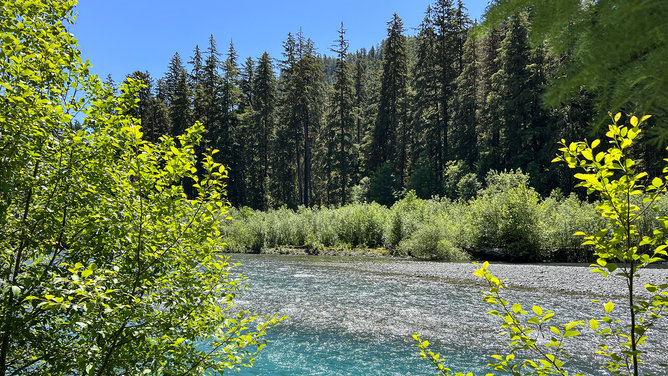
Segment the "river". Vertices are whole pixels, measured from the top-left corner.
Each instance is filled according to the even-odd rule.
[[[261,314],[276,313],[290,318],[285,324],[271,330],[267,338],[273,341],[260,354],[253,368],[243,368],[239,375],[434,375],[436,371],[429,361],[418,358],[418,351],[411,337],[415,332],[432,343],[431,349],[449,360],[447,365],[455,371],[467,371],[480,376],[492,371],[486,366],[492,353],[505,353],[506,338],[498,335],[500,323],[487,313],[492,308],[481,301],[482,284],[469,278],[449,278],[454,272],[446,271],[444,275],[430,273],[423,270],[442,270],[446,263],[404,263],[391,260],[376,260],[329,257],[252,255],[232,255],[231,261],[243,263],[238,269],[247,277],[250,289],[237,301],[239,306]],[[519,287],[507,289],[508,300],[521,303],[528,310],[534,302],[555,311],[559,323],[600,316],[602,312],[600,305],[590,303],[595,298],[611,299],[622,306],[621,298],[599,291],[563,291],[563,285],[552,289]],[[588,333],[569,341],[573,358],[567,362],[569,370],[592,375],[608,375],[597,367],[600,361],[590,354],[597,345],[595,334]],[[647,347],[652,353],[643,369],[643,374],[662,375],[667,369],[657,366],[668,358],[668,327],[665,320],[652,330]],[[525,274],[539,270],[543,279],[545,273],[563,278],[565,267],[525,266],[520,269]],[[468,264],[453,265],[469,277],[475,266]],[[518,279],[534,281],[533,277],[517,274]],[[572,280],[573,285],[583,282]]]

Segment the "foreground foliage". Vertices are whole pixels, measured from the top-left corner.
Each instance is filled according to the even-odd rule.
[[[518,303],[512,304],[502,296],[503,283],[488,270],[489,264],[478,265],[475,275],[484,279],[489,288],[482,300],[496,307],[489,313],[502,319],[503,335],[508,335],[510,352],[507,356],[495,355],[495,362],[489,364],[493,369],[515,375],[569,375],[565,367],[567,356],[566,338],[579,336],[585,327],[600,336],[600,345],[596,353],[602,360],[601,366],[615,375],[640,375],[642,355],[649,351],[643,348],[650,330],[668,309],[668,282],[660,285],[645,284],[646,294],[640,295],[637,283],[641,269],[653,263],[668,259],[668,243],[663,236],[668,228],[668,216],[658,214],[657,202],[664,198],[668,189],[668,167],[663,170],[664,176],[649,180],[646,173],[635,171],[635,162],[627,156],[629,148],[640,133],[640,123],[646,119],[630,118],[630,126],[617,125],[622,114],[616,114],[606,135],[610,140],[610,147],[605,151],[594,152],[595,148],[601,144],[600,140],[567,144],[562,139],[561,155],[553,161],[565,161],[572,168],[580,168],[585,171],[574,176],[581,181],[580,186],[586,187],[589,194],[598,193],[602,199],[596,208],[609,225],[596,233],[577,232],[585,238],[584,245],[594,245],[597,259],[590,270],[605,277],[616,276],[626,280],[627,290],[622,292],[628,300],[628,305],[616,310],[613,301],[602,303],[605,314],[601,318],[584,319],[559,326],[551,325],[554,313],[537,305],[532,306],[533,315]],[[428,350],[429,343],[415,334],[421,356],[432,361],[443,375],[452,375],[439,355]],[[658,223],[653,231],[642,233],[641,217],[655,215]],[[638,204],[633,196],[643,197]],[[523,357],[527,350],[533,357]],[[549,342],[540,340],[549,337]]]
[[[233,272],[233,265],[215,255],[223,249],[218,226],[227,215],[223,181],[228,171],[208,156],[201,162],[202,170],[198,174],[194,150],[204,131],[198,124],[176,139],[162,137],[156,145],[143,141],[139,121],[126,115],[135,105],[134,97],[140,86],[131,80],[120,88],[120,98],[89,73],[89,63],[82,63],[75,39],[64,28],[75,20],[71,12],[76,1],[2,1],[0,68],[0,281],[0,375],[120,375],[124,374],[185,375],[219,372],[252,364],[253,356],[266,344],[260,337],[278,321],[274,316],[265,321],[233,305],[245,282]],[[186,178],[194,182],[195,199],[187,199],[181,183]]]
[[[485,14],[487,27],[492,27],[502,20],[524,10],[530,10],[534,21],[530,33],[534,42],[539,45],[546,40],[554,47],[556,54],[565,54],[565,61],[558,69],[562,72],[551,77],[551,87],[546,96],[547,102],[558,107],[570,98],[577,97],[582,88],[595,94],[601,126],[605,118],[606,110],[633,112],[641,114],[652,113],[658,118],[654,119],[657,127],[647,128],[653,144],[665,145],[668,140],[668,67],[665,63],[668,59],[668,3],[661,0],[609,0],[587,1],[557,0],[505,0],[494,2]],[[638,140],[641,145],[646,140]]]

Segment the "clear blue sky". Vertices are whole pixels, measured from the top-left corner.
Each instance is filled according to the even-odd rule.
[[[266,50],[272,58],[282,58],[282,44],[289,32],[296,33],[301,27],[305,36],[313,40],[319,53],[331,55],[329,49],[336,37],[341,21],[347,31],[346,36],[350,43],[350,52],[378,44],[386,35],[387,23],[395,12],[401,17],[408,34],[414,34],[414,29],[421,23],[430,0],[361,0],[315,1],[303,0],[285,1],[171,0],[156,1],[142,0],[81,0],[77,8],[77,23],[69,28],[77,39],[84,58],[93,64],[93,71],[103,79],[110,73],[116,82],[135,70],[149,71],[154,79],[162,77],[173,54],[178,51],[184,61],[189,61],[196,44],[204,51],[208,44],[209,35],[213,34],[220,52],[226,53],[232,39],[241,63],[249,56],[256,59]],[[464,2],[472,19],[480,19],[488,0],[469,0]]]

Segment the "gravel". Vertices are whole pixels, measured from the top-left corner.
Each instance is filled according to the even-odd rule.
[[[496,263],[490,265],[489,269],[498,279],[508,279],[504,284],[510,288],[550,290],[561,292],[589,294],[612,296],[624,296],[627,289],[626,279],[620,276],[612,275],[606,278],[599,273],[592,273],[587,266],[542,265],[530,264],[510,264]],[[444,279],[455,282],[468,281],[483,286],[483,280],[473,275],[476,266],[469,263],[459,263],[404,261],[341,261],[341,266],[349,268],[385,273],[408,275],[416,277]],[[640,275],[636,282],[634,290],[638,295],[647,295],[645,284],[650,283],[655,285],[668,283],[668,268],[646,268],[641,270]]]

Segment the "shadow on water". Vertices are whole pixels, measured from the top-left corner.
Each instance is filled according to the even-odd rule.
[[[277,313],[289,317],[288,323],[271,330],[267,336],[272,342],[261,352],[253,368],[242,368],[240,375],[432,375],[436,371],[429,362],[420,358],[411,334],[419,333],[432,344],[431,349],[446,358],[452,371],[468,371],[478,375],[490,372],[486,366],[492,353],[505,353],[505,339],[496,334],[499,330],[498,322],[486,313],[490,308],[481,301],[480,287],[474,283],[455,283],[451,280],[373,271],[373,265],[362,270],[350,266],[349,262],[361,261],[368,262],[368,258],[357,259],[333,257],[248,255],[233,255],[231,261],[243,263],[238,269],[248,277],[250,289],[237,302],[239,306],[261,314]],[[592,310],[591,297],[583,294],[563,295],[535,290],[509,291],[509,299],[530,307],[533,301],[554,310],[561,323],[591,317],[599,313]],[[583,336],[572,341],[574,359],[569,362],[571,369],[588,374],[606,375],[592,364],[599,364],[589,355],[596,344]],[[660,358],[667,356],[667,350],[660,343],[668,343],[668,334],[665,326],[654,330],[652,346],[662,347],[664,351],[648,361],[653,364],[645,371],[658,375]],[[383,263],[388,261],[374,258],[373,262]]]

